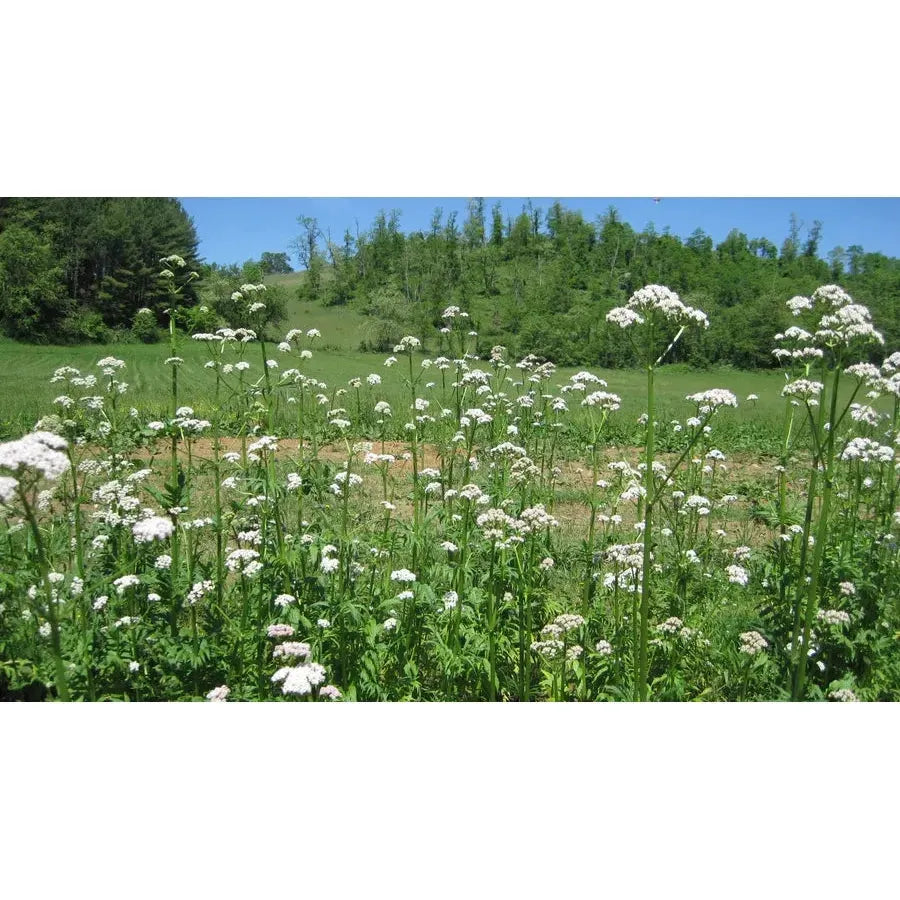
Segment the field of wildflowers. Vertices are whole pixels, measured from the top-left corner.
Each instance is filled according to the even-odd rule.
[[[464,309],[447,307],[433,357],[422,358],[420,338],[405,336],[379,368],[338,385],[307,374],[321,333],[297,328],[273,342],[259,326],[180,336],[174,324],[180,291],[194,277],[177,256],[161,260],[171,299],[167,415],[150,419],[121,359],[105,356],[89,372],[62,365],[51,376],[60,394],[31,432],[0,445],[0,692],[8,699],[113,700],[882,700],[900,697],[899,447],[900,352],[889,353],[865,308],[834,284],[786,301],[798,324],[774,336],[774,353],[783,364],[779,438],[750,484],[716,435],[741,429],[742,408],[760,401],[716,384],[686,395],[677,420],[659,417],[658,369],[686,331],[708,327],[707,317],[664,286],[648,285],[607,316],[608,326],[636,348],[645,376],[645,407],[638,420],[626,423],[617,386],[586,370],[561,378],[552,363],[533,357],[510,361],[503,346],[478,360]],[[234,299],[262,317],[265,287],[247,283]],[[190,404],[199,389],[213,401],[204,418]],[[206,354],[203,364],[185,364],[187,340]]]

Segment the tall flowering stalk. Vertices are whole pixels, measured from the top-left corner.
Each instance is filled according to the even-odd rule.
[[[186,268],[186,262],[182,257],[173,254],[159,260],[162,266],[159,276],[166,283],[169,294],[169,306],[168,306],[171,372],[170,417],[173,421],[177,418],[179,406],[178,397],[178,375],[179,365],[174,361],[181,360],[178,356],[177,323],[178,302],[186,286],[198,277],[198,273],[191,271],[185,276],[180,276],[176,273]],[[177,455],[178,431],[172,427],[170,442],[170,496],[174,497],[180,493],[178,460]],[[180,546],[177,527],[172,538],[172,587],[173,595],[171,599],[173,612],[172,623],[173,635],[176,627],[174,614],[176,587],[180,565]]]
[[[580,405],[588,411],[591,434],[590,452],[591,462],[591,483],[589,495],[590,514],[587,539],[585,549],[585,567],[582,616],[588,621],[595,582],[593,575],[594,552],[598,505],[600,442],[610,412],[617,411],[621,405],[621,398],[616,394],[594,388],[598,386],[603,388],[607,387],[607,382],[588,372],[579,372],[572,376],[569,384],[563,387],[563,392],[574,391],[586,394]]]
[[[42,533],[35,514],[37,490],[40,480],[57,481],[69,470],[68,442],[60,436],[48,432],[36,431],[18,440],[0,444],[0,471],[7,470],[14,473],[13,477],[0,476],[0,503],[6,503],[14,498],[18,499],[30,528],[34,541],[38,567],[46,598],[46,612],[50,627],[51,649],[55,669],[57,690],[61,701],[69,700],[68,682],[62,652],[57,594],[50,579],[50,564]]]
[[[791,346],[776,349],[775,354],[781,359],[818,361],[822,381],[798,378],[786,385],[782,393],[803,403],[808,418],[811,443],[811,468],[799,572],[794,605],[794,623],[791,646],[794,661],[792,700],[803,699],[806,681],[811,631],[819,606],[824,556],[828,541],[841,426],[863,381],[859,379],[846,404],[839,401],[841,378],[848,358],[854,347],[884,343],[882,335],[874,329],[868,309],[857,303],[838,285],[826,285],[817,289],[810,298],[795,296],[787,304],[793,316],[807,319],[812,330],[795,326],[775,338]],[[865,365],[848,367],[847,373],[866,375]],[[881,374],[873,367],[875,377]],[[817,489],[821,479],[821,494]]]
[[[653,545],[653,514],[657,497],[654,481],[655,441],[656,432],[654,372],[689,327],[709,327],[708,319],[703,312],[683,304],[676,293],[661,285],[648,285],[633,294],[625,307],[614,308],[606,316],[607,321],[623,329],[631,342],[638,358],[646,371],[647,395],[647,419],[644,447],[644,463],[643,568],[641,588],[639,646],[636,650],[634,664],[634,698],[645,702],[648,695],[648,650],[651,589],[651,549]],[[669,339],[676,328],[675,336]]]

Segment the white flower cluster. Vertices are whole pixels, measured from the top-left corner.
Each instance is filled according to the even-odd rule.
[[[174,530],[174,524],[169,517],[151,516],[134,523],[132,527],[133,536],[136,543],[148,543],[159,540],[166,540],[171,536]]]
[[[818,403],[818,398],[824,387],[822,383],[803,378],[801,378],[786,384],[782,391],[782,396],[787,397],[798,397],[805,401],[808,405],[813,406]]]
[[[441,316],[442,319],[464,318],[469,318],[469,314],[467,312],[461,311],[460,307],[456,306],[448,306],[443,312]]]
[[[476,524],[483,529],[485,538],[494,542],[495,547],[499,549],[507,549],[515,544],[521,544],[526,536],[538,532],[546,528],[556,527],[560,524],[554,517],[547,513],[543,504],[538,504],[533,507],[527,508],[521,512],[519,518],[514,518],[501,509],[496,508],[487,510],[476,518]]]
[[[606,320],[623,328],[644,324],[646,318],[656,315],[675,325],[697,325],[704,328],[709,326],[708,318],[702,311],[685,305],[676,293],[661,285],[647,285],[634,293],[625,306],[613,309],[606,315]]]
[[[187,597],[189,605],[195,605],[205,596],[215,588],[214,582],[210,580],[205,580],[195,583],[192,587]]]
[[[677,617],[671,617],[664,622],[657,625],[656,630],[662,633],[675,634],[680,632],[684,627],[683,621]]]
[[[246,577],[253,577],[263,568],[262,564],[259,560],[260,555],[257,551],[250,549],[238,549],[230,552],[225,561],[226,568],[231,572],[238,573]]]
[[[825,624],[842,626],[850,624],[850,617],[848,613],[842,610],[830,609],[824,610],[819,609],[817,613],[817,619]]]
[[[857,696],[851,689],[846,688],[842,688],[831,692],[828,695],[829,698],[838,702],[859,702],[859,698]]]
[[[581,627],[585,624],[585,620],[581,615],[575,614],[560,614],[554,620],[543,627],[541,631],[542,636],[556,639],[560,639],[566,634]]]
[[[285,637],[290,637],[294,635],[295,631],[292,625],[281,623],[276,623],[267,627],[267,636],[272,639],[279,639]]]
[[[701,413],[706,413],[724,406],[737,407],[738,403],[736,396],[731,391],[716,388],[686,396],[686,399],[697,404]]]
[[[390,580],[395,582],[406,583],[412,583],[416,581],[416,575],[409,570],[404,568],[404,569],[395,570],[390,573]]]
[[[882,463],[894,461],[894,448],[879,444],[875,441],[864,437],[858,437],[850,440],[841,454],[841,459],[845,461],[857,461],[863,463]]]
[[[856,341],[884,344],[884,339],[881,333],[874,329],[868,308],[860,304],[850,304],[839,308],[834,313],[825,315],[821,318],[818,329],[815,334],[815,341],[828,346],[848,345]]]
[[[335,473],[334,480],[329,486],[329,491],[338,497],[344,497],[344,491],[355,486],[362,484],[363,478],[355,473],[349,473],[345,470]]]
[[[563,642],[557,639],[550,639],[542,641],[533,641],[530,646],[531,650],[549,659],[555,658],[562,653],[565,646]]]
[[[295,667],[284,667],[275,672],[271,679],[273,683],[281,683],[282,694],[289,695],[302,696],[312,693],[314,689],[324,682],[326,671],[320,663],[309,662]]]
[[[726,574],[729,582],[735,584],[742,586],[747,586],[749,579],[749,575],[746,569],[738,565],[730,565],[726,567]]]
[[[113,584],[116,588],[118,596],[122,596],[127,589],[140,584],[140,578],[136,575],[132,574],[128,574],[114,580]]]
[[[415,349],[421,346],[421,342],[418,338],[411,336],[406,336],[401,339],[400,343],[393,348],[393,353],[411,352]]]
[[[755,655],[767,649],[769,645],[765,638],[758,631],[749,631],[741,634],[740,639],[741,643],[739,652],[749,655]]]
[[[37,431],[26,435],[19,439],[0,444],[0,468],[5,468],[13,472],[27,471],[51,480],[56,480],[70,468],[69,458],[63,451],[68,447],[68,443],[64,438],[46,431]]]
[[[307,642],[287,641],[275,646],[272,654],[273,658],[288,657],[307,659],[311,653],[311,647]]]
[[[13,497],[19,483],[15,478],[4,476],[0,476],[0,503],[8,503]]]
[[[615,411],[619,409],[621,405],[621,397],[613,393],[606,392],[601,390],[593,392],[585,397],[581,402],[582,406],[591,408],[598,407],[605,411]]]

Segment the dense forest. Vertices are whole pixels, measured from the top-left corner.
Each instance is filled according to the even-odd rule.
[[[436,208],[428,231],[402,231],[399,210],[381,212],[367,230],[356,227],[337,242],[311,216],[298,217],[299,233],[291,247],[305,273],[296,292],[303,300],[354,307],[372,319],[362,349],[387,350],[404,334],[433,334],[442,310],[452,304],[470,312],[480,354],[501,343],[517,356],[532,352],[562,364],[626,365],[633,361],[630,346],[605,321],[605,313],[645,283],[663,283],[709,315],[710,330],[679,343],[676,360],[696,365],[729,364],[744,368],[772,366],[772,335],[787,325],[785,299],[836,281],[869,307],[889,346],[900,343],[900,261],[855,245],[822,254],[823,224],[817,221],[807,226],[792,217],[781,245],[734,230],[718,245],[699,228],[685,239],[649,225],[638,232],[612,208],[592,223],[558,201],[545,211],[527,203],[517,217],[506,216],[499,203],[489,210],[482,199],[472,199],[464,219]],[[186,297],[186,328],[217,318],[239,325],[241,310],[232,308],[231,294],[241,282],[291,270],[287,253],[265,253],[259,260],[231,266],[207,265],[197,259],[197,234],[179,201],[162,198],[40,199],[0,199],[0,327],[7,336],[22,340],[62,342],[155,339],[167,296],[157,277],[160,256],[175,252],[201,275]],[[289,294],[276,288],[267,297],[272,324],[284,318]]]
[[[159,276],[161,256],[179,254],[190,268],[198,270],[197,237],[193,224],[178,200],[163,198],[0,198],[0,327],[8,337],[37,342],[104,341],[131,329],[139,309],[149,309],[154,316],[142,318],[162,321],[168,293]],[[187,286],[188,304],[198,299],[192,285]]]

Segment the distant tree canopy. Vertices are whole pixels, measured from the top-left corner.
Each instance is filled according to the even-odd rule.
[[[527,203],[518,216],[505,219],[499,203],[487,212],[481,199],[469,200],[464,223],[436,207],[427,231],[402,232],[399,210],[381,211],[367,231],[346,232],[342,246],[327,242],[327,265],[319,243],[321,232],[314,218],[299,217],[302,232],[294,244],[308,273],[298,293],[327,304],[351,304],[378,321],[365,345],[386,345],[401,323],[417,323],[423,337],[441,322],[443,308],[456,304],[471,314],[481,356],[500,343],[516,354],[537,353],[561,364],[618,366],[633,363],[631,347],[618,330],[607,326],[604,314],[646,283],[664,283],[710,315],[711,329],[678,344],[675,360],[699,365],[728,364],[746,368],[773,366],[773,335],[791,324],[785,301],[796,294],[808,295],[819,285],[837,281],[869,308],[890,349],[900,346],[900,260],[854,246],[832,250],[825,261],[818,256],[824,228],[818,220],[806,227],[792,215],[781,249],[765,237],[752,238],[735,228],[718,245],[698,227],[686,240],[649,225],[639,232],[622,220],[614,206],[592,223],[556,201],[546,212]]]
[[[268,275],[273,274],[290,274],[293,270],[290,261],[289,255],[285,252],[276,253],[272,252],[264,252],[260,259],[260,265],[264,274]]]
[[[158,276],[161,256],[176,254],[184,258],[189,269],[199,269],[196,232],[192,221],[177,200],[164,198],[0,198],[0,327],[8,336],[35,341],[73,341],[105,339],[111,329],[129,329],[138,310],[147,307],[161,322],[168,292]],[[197,299],[193,284],[185,292],[184,302],[190,305]]]

